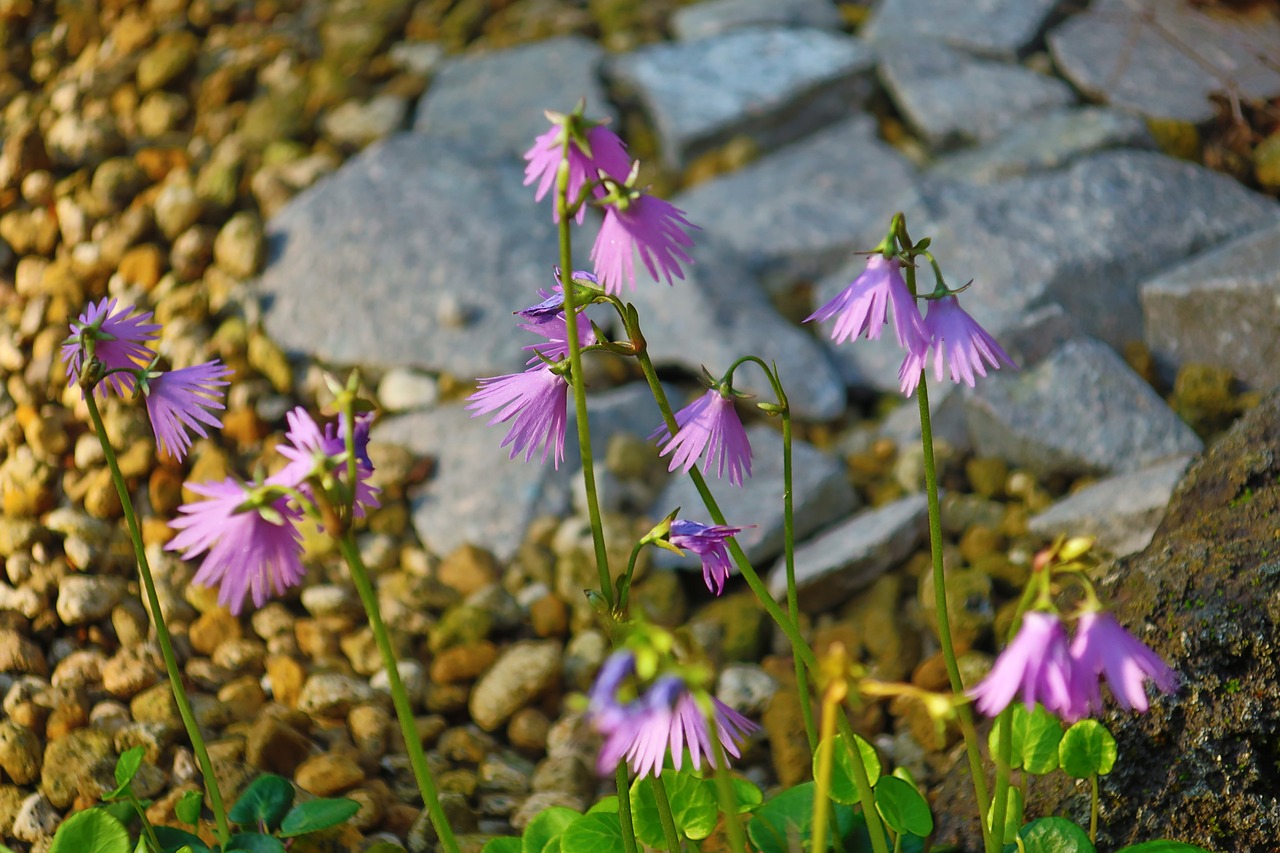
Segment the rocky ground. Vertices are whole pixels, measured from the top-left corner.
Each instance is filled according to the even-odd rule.
[[[355,850],[384,839],[421,852],[433,845],[391,716],[376,649],[336,555],[321,538],[306,542],[313,576],[303,590],[237,620],[189,582],[194,569],[159,551],[186,481],[269,465],[288,408],[326,402],[322,371],[359,367],[382,412],[371,449],[385,500],[361,539],[455,826],[472,841],[519,829],[540,807],[591,803],[593,743],[568,698],[588,685],[608,646],[580,593],[595,577],[573,471],[506,460],[498,431],[468,418],[459,403],[474,378],[519,368],[510,314],[548,284],[557,254],[548,212],[522,184],[520,154],[543,127],[542,113],[587,98],[591,114],[613,116],[652,180],[702,228],[687,281],[635,291],[650,345],[675,394],[686,394],[701,363],[716,371],[748,351],[778,362],[805,440],[795,450],[801,598],[816,647],[840,639],[880,677],[945,684],[932,621],[914,404],[894,408],[896,354],[864,341],[837,349],[794,322],[846,284],[897,209],[932,243],[952,283],[976,280],[965,301],[1021,363],[968,391],[934,388],[954,620],[970,679],[983,673],[1035,548],[1060,531],[1093,532],[1116,558],[1144,551],[1176,488],[1187,515],[1189,461],[1273,385],[1280,326],[1280,118],[1280,26],[1265,4],[1011,1],[980,9],[962,0],[886,0],[874,9],[824,0],[674,2],[179,0],[83,3],[0,1],[0,372],[0,558],[0,839],[17,851],[44,851],[61,816],[109,791],[115,755],[140,743],[149,759],[136,785],[160,823],[197,777],[140,601],[116,496],[76,391],[67,389],[56,349],[83,305],[107,293],[157,312],[163,355],[179,368],[215,355],[236,369],[223,430],[181,465],[156,455],[139,408],[112,403],[105,414],[133,487],[199,716],[226,795],[266,769],[314,794],[351,796],[364,806],[352,827],[297,849]],[[766,727],[740,768],[763,786],[799,781],[809,771],[786,650],[741,585],[712,601],[694,572],[647,564],[634,601],[657,622],[687,625],[722,667],[717,693]],[[644,437],[659,416],[627,364],[595,364],[591,415],[612,542],[626,557],[628,535],[696,497],[665,473]],[[729,520],[758,525],[741,541],[766,572],[780,553],[778,433],[764,420],[750,427],[757,467],[746,489],[719,491]],[[908,704],[869,704],[855,722],[892,759],[945,790],[955,746]],[[1210,699],[1237,646],[1225,640],[1162,647],[1194,680],[1186,718],[1217,729],[1234,711]],[[1243,808],[1201,843],[1267,836],[1265,809]],[[1270,493],[1274,461],[1261,460],[1222,503]],[[1158,625],[1169,637],[1221,623],[1219,611],[1177,621]],[[1270,778],[1254,758],[1237,765],[1249,797]],[[1267,426],[1252,426],[1240,452],[1266,454]],[[1268,672],[1249,672],[1247,698],[1267,697]],[[1141,744],[1166,743],[1168,706]],[[1114,570],[1158,572],[1151,552]],[[1186,664],[1209,648],[1224,654],[1223,667]],[[1190,807],[1167,791],[1150,799],[1173,813]],[[1270,497],[1244,516],[1262,530]],[[1135,627],[1159,609],[1127,604]],[[1270,742],[1245,731],[1251,757]],[[1223,754],[1218,740],[1189,755]]]

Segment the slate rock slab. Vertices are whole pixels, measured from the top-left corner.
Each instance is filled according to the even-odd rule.
[[[448,60],[440,68],[418,106],[414,123],[415,131],[460,143],[475,155],[520,157],[530,148],[536,136],[549,129],[545,111],[569,112],[581,98],[586,97],[588,118],[617,118],[603,91],[598,74],[604,50],[594,42],[578,36],[563,36],[499,51],[470,54]]]
[[[774,25],[809,27],[836,30],[844,24],[839,12],[830,0],[710,0],[677,9],[671,16],[670,24],[673,35],[680,40],[692,40],[716,35],[749,26]]]
[[[851,37],[814,28],[772,27],[748,28],[693,41],[649,45],[619,56],[606,65],[609,78],[637,99],[649,115],[660,139],[663,159],[671,169],[682,169],[690,160],[738,135],[750,136],[763,151],[775,148],[848,115],[871,94],[872,53],[863,43]]]
[[[876,122],[870,116],[860,115],[818,132],[740,170],[696,186],[672,200],[694,222],[735,248],[770,291],[782,290],[799,280],[815,278],[830,271],[852,251],[876,244],[888,226],[895,198],[914,186],[915,170],[899,153],[877,138]]]
[[[1178,457],[1141,470],[1103,479],[1067,496],[1030,519],[1029,528],[1032,533],[1048,538],[1060,535],[1092,535],[1097,537],[1098,545],[1117,557],[1123,557],[1143,550],[1149,544],[1176,485],[1190,462],[1192,457]]]
[[[548,205],[535,205],[516,161],[477,161],[448,143],[406,132],[367,149],[335,173],[292,200],[267,225],[269,260],[260,282],[267,332],[281,345],[333,363],[413,367],[468,377],[497,375],[520,370],[527,355],[513,342],[514,310],[537,301],[536,290],[551,286],[558,250]]]
[[[550,462],[540,463],[541,450],[526,464],[523,455],[509,460],[509,448],[500,447],[510,423],[487,426],[492,414],[474,418],[459,404],[392,417],[379,422],[372,433],[376,440],[403,445],[417,454],[437,459],[433,476],[412,498],[412,523],[423,544],[436,554],[447,554],[466,542],[487,548],[502,560],[510,558],[523,540],[529,523],[542,515],[564,515],[570,507],[573,472],[578,471],[576,429],[571,397],[564,462],[558,470]],[[603,452],[611,435],[623,430],[645,436],[662,417],[645,384],[634,384],[588,397],[588,416],[592,430],[592,447]]]
[[[1070,87],[1061,81],[1018,65],[972,58],[939,42],[928,43],[917,38],[909,41],[877,43],[880,78],[905,120],[919,133],[925,143],[936,150],[967,143],[991,141],[1003,132],[1033,114],[1069,105],[1076,99]]]
[[[1280,225],[1273,225],[1200,255],[1143,284],[1141,294],[1146,342],[1162,370],[1171,377],[1187,361],[1228,367],[1234,375],[1255,389],[1268,390],[1280,381],[1280,243]]]
[[[1142,119],[1116,110],[1098,107],[1085,107],[1077,109],[1065,109],[1028,117],[1018,122],[993,141],[976,149],[961,151],[941,159],[929,171],[932,175],[983,184],[1062,167],[1083,155],[1110,148],[1153,148],[1154,143]]]
[[[776,363],[795,417],[810,420],[832,420],[844,411],[846,401],[843,383],[819,344],[812,337],[782,318],[770,303],[763,289],[731,250],[701,235],[695,235],[694,263],[685,267],[686,278],[672,286],[639,280],[635,291],[624,292],[624,299],[636,305],[651,357],[659,368],[678,366],[697,376],[704,365],[717,379],[741,356],[756,355],[768,363]],[[758,395],[762,402],[775,402],[774,394],[758,367],[747,365],[735,372],[735,389]]]
[[[1061,4],[1061,0],[987,0],[981,3],[970,0],[880,0],[861,34],[869,40],[909,40],[921,37],[940,40],[974,54],[1006,59],[1010,59],[1023,52],[1036,41],[1051,16]]]
[[[1097,340],[1081,338],[1067,342],[1032,369],[1018,373],[1002,372],[983,381],[965,401],[969,430],[977,455],[1002,458],[1013,465],[1022,466],[1041,476],[1130,473],[1169,457],[1190,455],[1202,450],[1202,441],[1165,404],[1163,400],[1110,348]]]
[[[833,609],[910,556],[928,536],[927,496],[920,494],[906,497],[880,507],[864,511],[814,537],[795,551],[797,597],[800,607],[807,612],[821,612]],[[786,561],[781,557],[771,569],[768,579],[770,593],[778,600],[786,600]]]
[[[1206,123],[1217,114],[1209,95],[1235,89],[1241,99],[1267,99],[1280,93],[1280,71],[1274,59],[1280,55],[1280,18],[1264,3],[1244,12],[1232,12],[1230,5],[1214,5],[1212,13],[1190,4],[1157,0],[1099,0],[1083,13],[1071,17],[1049,34],[1048,43],[1057,68],[1086,96],[1149,117]]]
[[[764,564],[783,550],[783,502],[782,443],[780,434],[768,425],[758,424],[747,429],[753,453],[752,475],[741,488],[711,476],[706,479],[727,522],[734,526],[755,525],[737,535],[736,539],[757,571],[764,572]],[[793,442],[793,492],[796,542],[801,542],[811,533],[855,511],[858,506],[858,498],[848,481],[843,464],[838,459],[802,441]],[[682,507],[681,517],[705,523],[712,521],[689,477],[681,476],[673,479],[663,490],[651,512],[652,517],[661,518],[677,507]],[[655,553],[655,564],[695,569],[701,563],[688,555],[683,559],[669,552]]]

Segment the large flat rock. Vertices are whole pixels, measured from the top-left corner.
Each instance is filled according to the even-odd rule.
[[[840,13],[830,0],[706,0],[696,4],[679,8],[672,14],[670,24],[673,35],[680,40],[692,40],[717,35],[742,27],[769,25],[798,26],[837,30],[843,23]]]
[[[1214,4],[1212,10],[1196,8],[1194,4],[1161,0],[1097,0],[1083,13],[1071,17],[1047,36],[1056,67],[1086,96],[1148,117],[1206,123],[1217,114],[1209,95],[1235,93],[1241,99],[1266,99],[1280,94],[1280,69],[1275,61],[1280,54],[1280,21],[1269,4],[1256,4],[1249,11],[1233,12],[1228,4]]]
[[[1257,390],[1268,390],[1280,382],[1280,250],[1280,225],[1274,225],[1221,246],[1173,268],[1142,285],[1141,294],[1146,341],[1160,368],[1171,377],[1184,362],[1206,363],[1229,368],[1235,376]]]
[[[614,58],[606,67],[614,83],[636,98],[648,113],[657,132],[666,165],[677,170],[699,155],[739,135],[749,136],[764,150],[772,149],[844,117],[871,94],[872,53],[860,40],[818,28],[752,27],[688,42],[652,44]]]
[[[860,115],[818,132],[736,172],[705,182],[679,195],[674,202],[709,233],[733,246],[771,292],[829,272],[853,250],[874,247],[888,227],[894,199],[909,190],[915,182],[915,170],[899,153],[877,138],[876,122],[870,116]]]
[[[907,40],[921,38],[936,39],[978,55],[1009,59],[1027,50],[1038,38],[1050,17],[1061,4],[1061,0],[934,0],[880,0],[861,34],[869,40]]]

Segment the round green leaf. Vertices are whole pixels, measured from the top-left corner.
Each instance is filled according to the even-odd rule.
[[[1117,755],[1116,742],[1108,730],[1095,720],[1085,719],[1074,724],[1065,733],[1059,746],[1060,763],[1063,771],[1074,778],[1088,778],[1094,774],[1106,775],[1112,771]]]
[[[482,853],[521,853],[521,839],[513,837],[502,837],[489,840],[482,849]]]
[[[1024,804],[1022,794],[1019,788],[1011,785],[1007,790],[1006,803],[1006,812],[1001,840],[1001,844],[1013,844],[1022,825],[1024,813]],[[988,812],[987,819],[988,827],[994,823],[994,801]]]
[[[861,802],[855,781],[853,754],[844,735],[837,733],[833,739],[833,759],[829,797],[836,802],[851,805]],[[881,766],[879,758],[873,746],[860,736],[854,737],[871,785],[875,785],[880,776]],[[815,778],[817,759],[815,754],[814,765]],[[822,747],[820,743],[819,753]]]
[[[280,824],[279,837],[288,838],[336,826],[352,818],[360,809],[360,804],[354,800],[343,798],[326,798],[312,800],[299,804],[286,814]]]
[[[227,846],[227,853],[285,853],[286,849],[283,843],[275,837],[258,833],[241,833],[231,837]]]
[[[566,827],[580,816],[579,812],[563,807],[551,807],[540,812],[525,828],[522,838],[522,853],[541,853],[548,843],[554,839],[558,839]]]
[[[202,793],[197,790],[186,791],[175,805],[175,814],[182,822],[193,825],[197,824],[201,814],[202,806]]]
[[[157,825],[152,828],[163,850],[167,853],[180,850],[185,847],[196,853],[210,853],[209,848],[196,836],[183,830],[163,825]]]
[[[1015,703],[1010,710],[1011,755],[1010,766],[1015,769],[1022,768],[1036,775],[1044,775],[1057,769],[1059,761],[1058,746],[1062,736],[1062,728],[1059,720],[1037,703],[1029,714],[1022,703]],[[999,754],[997,737],[1001,726],[993,725],[988,735],[988,747],[993,757]]]
[[[56,832],[49,853],[131,853],[133,846],[127,830],[119,821],[101,809],[88,809],[71,815],[61,823]]]
[[[588,809],[587,814],[598,813],[602,812],[607,813],[618,813],[619,809],[619,803],[617,795],[609,795],[598,801]]]
[[[810,835],[815,784],[810,781],[783,791],[755,810],[751,820],[747,825],[748,835],[757,853],[790,853],[798,849],[807,849]],[[834,812],[840,837],[848,836],[858,819],[850,807],[843,805],[835,805]]]
[[[714,829],[719,816],[713,781],[697,778],[686,772],[668,770],[662,775],[676,828],[679,833],[693,840],[705,839]],[[652,781],[649,777],[640,777],[633,783],[630,794],[633,825],[638,839],[654,849],[666,849],[666,841]]]
[[[1039,818],[1020,829],[1019,835],[1023,841],[1025,853],[1096,853],[1096,849],[1083,829],[1069,820],[1057,817]]]
[[[874,788],[877,807],[886,824],[899,834],[910,834],[926,838],[933,830],[933,820],[928,804],[915,787],[908,782],[895,776],[881,777]]]
[[[231,821],[243,826],[255,826],[260,822],[274,830],[293,804],[295,791],[291,782],[275,774],[263,774],[253,781],[245,790],[227,815]]]
[[[752,811],[763,802],[763,793],[760,788],[747,779],[734,775],[731,779],[735,797],[738,804],[737,813],[742,814]],[[710,781],[713,786],[714,781]]]
[[[592,853],[625,853],[625,849],[620,822],[616,814],[604,812],[582,815],[570,824],[560,837],[562,851],[592,851]]]
[[[1163,840],[1153,840],[1124,847],[1115,853],[1211,853],[1206,849],[1183,841]]]

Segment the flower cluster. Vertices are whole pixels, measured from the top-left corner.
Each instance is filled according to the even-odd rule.
[[[1026,612],[1018,634],[996,661],[986,679],[967,692],[982,713],[995,717],[1020,693],[1029,711],[1037,702],[1069,723],[1102,711],[1101,680],[1103,676],[1120,707],[1145,712],[1149,706],[1144,683],[1150,679],[1161,692],[1172,693],[1177,689],[1178,676],[1158,655],[1122,627],[1109,612],[1088,610],[1079,617],[1072,639],[1056,614],[1043,611]]]
[[[158,353],[149,345],[158,336],[160,325],[148,322],[153,315],[149,312],[134,314],[128,306],[118,306],[116,299],[104,299],[88,307],[71,325],[71,334],[61,346],[69,383],[81,384],[83,396],[93,389],[103,400],[110,390],[121,396],[144,395],[148,414],[160,449],[181,461],[191,446],[191,433],[207,438],[205,426],[218,427],[221,423],[214,411],[224,409],[222,398],[231,370],[217,360],[176,370],[162,371],[155,368]]]
[[[287,443],[277,448],[288,461],[282,469],[261,483],[246,483],[232,477],[220,482],[187,484],[192,491],[208,499],[179,506],[180,516],[169,523],[178,532],[165,549],[182,552],[184,559],[206,554],[193,582],[219,588],[218,602],[238,615],[249,595],[257,608],[263,606],[270,595],[276,595],[301,582],[306,572],[302,564],[302,535],[297,526],[306,514],[321,517],[320,504],[333,502],[335,481],[345,483],[347,466],[346,429],[329,424],[323,432],[305,410],[298,408],[288,414]],[[369,419],[356,418],[352,435],[356,475],[352,511],[357,517],[378,506],[378,490],[369,483],[373,470],[367,451]]]
[[[687,473],[696,463],[698,458],[703,457],[703,471],[708,473],[715,464],[718,477],[723,478],[727,465],[730,483],[740,486],[751,473],[751,449],[746,432],[735,410],[732,395],[712,387],[701,397],[674,414],[678,429],[673,436],[665,424],[658,427],[649,437],[656,440],[662,449],[661,456],[672,455],[669,472],[679,468]]]
[[[632,652],[620,649],[604,662],[590,693],[587,718],[604,739],[597,761],[597,772],[603,776],[612,773],[621,761],[626,761],[639,776],[660,776],[668,753],[676,771],[682,767],[686,748],[693,768],[699,770],[704,759],[709,767],[716,767],[716,754],[707,720],[694,694],[679,676],[667,674],[657,677],[643,693],[626,702],[619,698],[624,686],[636,675],[636,659]],[[736,758],[741,756],[740,747],[758,726],[714,697],[703,697],[709,701],[717,738],[726,753]]]
[[[901,262],[895,257],[878,252],[870,254],[865,271],[835,297],[807,318],[805,322],[837,319],[830,336],[837,343],[864,335],[869,339],[878,339],[883,326],[888,323],[888,307],[892,305],[897,342],[907,354],[899,370],[900,390],[908,397],[914,393],[932,352],[936,379],[942,382],[945,363],[953,383],[963,381],[971,388],[975,383],[974,374],[986,376],[985,362],[997,370],[1001,362],[1016,369],[1014,362],[993,338],[961,307],[954,292],[927,300],[929,305],[926,317],[921,319],[916,298],[901,274]]]

